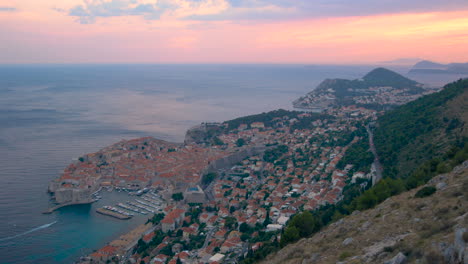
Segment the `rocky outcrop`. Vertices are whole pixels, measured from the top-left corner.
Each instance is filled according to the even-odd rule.
[[[468,245],[466,240],[468,239],[468,235],[467,230],[466,228],[458,228],[455,232],[454,245],[455,251],[457,255],[457,261],[460,263],[468,264]]]
[[[401,252],[399,252],[396,256],[389,260],[384,262],[384,264],[405,264],[407,261],[407,257]]]
[[[184,143],[187,144],[204,144],[209,143],[211,138],[215,135],[219,133],[221,129],[222,128],[220,123],[203,123],[201,124],[193,127],[187,130],[185,137]]]

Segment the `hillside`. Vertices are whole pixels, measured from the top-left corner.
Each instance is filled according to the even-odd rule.
[[[378,68],[373,70],[364,76],[363,79],[365,83],[365,86],[371,87],[378,86],[378,87],[389,86],[396,88],[418,88],[418,83],[401,75],[397,73],[384,68]]]
[[[304,96],[299,98],[293,102],[293,106],[297,108],[308,109],[326,109],[343,106],[354,105],[372,109],[380,109],[392,107],[403,104],[415,99],[426,92],[421,86],[424,86],[397,73],[384,68],[376,68],[368,73],[361,79],[350,80],[344,79],[326,79],[315,89]]]
[[[468,80],[461,80],[446,86],[444,90],[421,98],[388,112],[379,118],[375,132],[375,144],[385,170],[383,175],[395,177],[407,177],[417,167],[428,160],[440,158],[454,146],[460,147],[468,138],[468,96]]]
[[[293,263],[303,264],[308,263],[363,263],[403,263],[401,262],[385,262],[397,256],[407,259],[408,263],[464,263],[455,261],[465,256],[465,264],[468,238],[466,227],[468,223],[467,213],[468,207],[468,162],[464,162],[450,173],[437,176],[426,186],[437,186],[437,190],[433,195],[423,198],[415,198],[415,194],[424,187],[418,188],[390,198],[373,209],[361,212],[355,211],[352,215],[337,221],[313,236],[287,246],[260,263],[274,264]]]
[[[447,65],[434,62],[426,60],[424,60],[415,64],[412,69],[439,69],[441,70],[446,69]]]
[[[405,247],[420,247],[422,253],[403,252],[410,258],[423,258],[432,242],[433,234],[444,231],[444,239],[448,238],[452,229],[456,224],[449,221],[431,218],[423,212],[413,214],[409,217],[403,217],[414,210],[408,198],[414,196],[415,189],[429,182],[436,175],[451,171],[453,167],[468,159],[467,112],[468,80],[461,80],[445,86],[441,92],[425,96],[384,114],[377,119],[374,135],[374,141],[379,157],[383,164],[383,170],[385,178],[370,188],[359,189],[359,185],[355,185],[344,191],[342,200],[335,205],[323,206],[310,213],[306,211],[293,217],[284,230],[280,243],[285,249],[268,260],[278,263],[301,263],[302,259],[314,257],[313,252],[327,256],[313,263],[335,263],[339,259],[343,260],[353,256],[361,256],[354,263],[360,263],[365,259],[373,263],[380,263],[392,254],[383,255],[379,254],[369,257],[368,252],[376,248],[377,242],[408,233],[414,238],[415,245]],[[361,148],[366,145],[367,139],[363,138],[358,142],[350,147],[342,159],[359,168],[368,167],[373,160],[354,157],[365,154]],[[427,206],[428,212],[449,211],[456,207],[466,206],[466,197],[455,199],[451,207],[448,197],[444,208],[438,206],[440,197],[433,201],[434,207]],[[468,175],[466,162],[464,168],[455,170],[459,180],[452,186],[468,186],[466,181]],[[380,221],[380,215],[389,215],[391,210],[397,210],[396,215],[402,218],[393,219],[390,223]],[[342,242],[348,237],[361,241],[352,247],[342,247]],[[318,232],[319,234],[301,242],[303,246],[286,245]],[[375,225],[376,230],[359,234],[363,230],[361,226],[366,221],[370,227]],[[413,230],[413,218],[429,220],[417,224],[424,229]],[[351,222],[337,228],[337,224],[330,224],[340,219]],[[399,253],[385,243],[387,253]],[[424,235],[428,228],[437,231],[429,236]],[[392,208],[388,208],[389,201],[398,200]],[[444,214],[453,221],[456,215]],[[371,209],[364,214],[355,212]],[[358,223],[347,219],[355,219],[359,219]],[[430,220],[441,220],[431,224]],[[465,208],[459,212],[467,213]],[[361,219],[357,215],[365,215]],[[456,193],[464,192],[459,189]],[[258,254],[253,257],[262,257]]]

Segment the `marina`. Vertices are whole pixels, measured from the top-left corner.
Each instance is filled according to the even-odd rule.
[[[156,194],[145,189],[144,194],[142,194],[139,198],[132,201],[120,202],[113,206],[106,205],[98,209],[97,212],[106,215],[114,217],[120,219],[128,219],[134,216],[135,213],[143,215],[154,214],[159,212],[163,212],[162,208],[163,202],[161,198]],[[101,189],[93,194],[94,198],[99,197],[99,192]]]

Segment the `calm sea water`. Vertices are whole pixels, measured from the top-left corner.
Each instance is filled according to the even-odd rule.
[[[46,192],[48,183],[73,159],[84,153],[94,152],[119,140],[147,136],[181,142],[187,128],[205,121],[221,121],[241,116],[282,108],[291,109],[291,101],[311,90],[325,78],[358,78],[373,68],[372,66],[317,66],[295,65],[23,65],[19,66],[0,66],[0,263],[70,263],[100,247],[144,221],[147,217],[136,217],[129,221],[121,221],[94,213],[96,208],[129,198],[123,193],[104,193],[104,199],[95,204],[66,207],[50,215],[40,214],[48,207],[49,198]],[[456,76],[438,77],[434,79],[412,76],[433,84],[440,84],[460,77]],[[407,71],[403,68],[395,70]]]

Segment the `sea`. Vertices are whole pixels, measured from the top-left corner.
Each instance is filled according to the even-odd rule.
[[[343,66],[339,65],[105,65],[0,65],[0,263],[72,263],[146,221],[149,216],[137,216],[130,220],[123,221],[95,213],[96,208],[131,199],[125,192],[102,191],[103,200],[90,205],[80,205],[65,207],[49,215],[41,214],[50,204],[50,198],[46,191],[49,182],[58,176],[67,165],[82,154],[95,152],[104,147],[122,140],[148,136],[175,142],[182,142],[187,129],[202,122],[218,122],[238,117],[282,108],[292,110],[291,101],[311,91],[325,78],[360,78],[377,65]],[[408,76],[431,86],[437,86],[467,76],[449,75],[427,76]],[[389,68],[404,74],[408,73],[408,68],[394,66]]]

